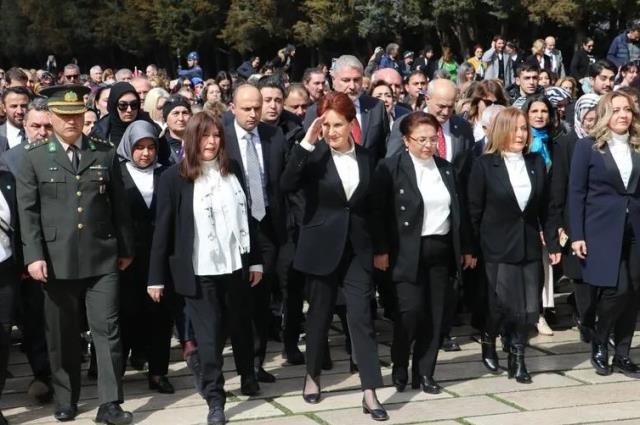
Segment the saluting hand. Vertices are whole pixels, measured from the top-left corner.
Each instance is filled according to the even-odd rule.
[[[324,122],[324,115],[319,117],[314,120],[309,128],[306,133],[304,139],[303,137],[303,142],[310,143],[308,144],[314,145],[319,140],[322,130],[322,126]]]
[[[153,301],[157,303],[159,303],[160,302],[163,295],[164,288],[162,287],[148,287],[147,290],[148,294]]]
[[[33,262],[28,265],[28,271],[30,275],[34,280],[39,281],[46,283],[48,278],[47,263],[43,260],[38,260]]]

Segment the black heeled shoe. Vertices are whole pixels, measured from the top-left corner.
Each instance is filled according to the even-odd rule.
[[[394,386],[398,392],[403,392],[406,387],[408,379],[408,375],[407,368],[405,367],[393,365],[392,370],[392,382]]]
[[[367,405],[363,396],[362,404],[363,414],[369,414],[373,420],[378,421],[385,421],[389,419],[388,414],[382,405],[378,402],[380,408],[373,409],[367,406]]]
[[[303,387],[302,396],[305,402],[309,404],[316,404],[320,402],[321,398],[321,392],[319,383],[318,383],[314,380],[315,381],[318,387],[318,391],[317,393],[305,394],[304,389],[305,391],[307,379],[309,378],[311,379],[307,373],[305,376]]]
[[[175,389],[166,376],[159,376],[157,382],[154,378],[156,377],[149,376],[148,380],[149,388],[150,390],[154,390],[162,394],[171,394],[175,393]]]
[[[496,374],[500,374],[499,367],[499,360],[496,351],[495,337],[491,337],[487,332],[483,332],[481,336],[482,361],[484,365],[491,373]]]
[[[531,377],[527,370],[524,360],[524,345],[520,344],[513,344],[509,355],[508,362],[508,378],[510,379],[514,378],[518,383],[527,384],[531,383],[532,381]]]
[[[626,356],[625,357],[621,356],[614,355],[612,361],[612,371],[616,371],[624,374],[625,376],[637,379],[640,378],[640,367],[633,362],[630,357]]]
[[[608,351],[607,344],[602,344],[592,343],[592,348],[591,363],[595,370],[598,375],[605,376],[609,375],[613,372],[608,362]]]
[[[442,389],[442,388],[432,377],[426,376],[420,376],[420,385],[423,392],[431,394],[440,394]]]

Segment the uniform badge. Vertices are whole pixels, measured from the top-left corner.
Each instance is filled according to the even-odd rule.
[[[78,101],[78,97],[76,93],[73,91],[69,91],[65,93],[64,97],[64,101],[67,102],[76,102]]]

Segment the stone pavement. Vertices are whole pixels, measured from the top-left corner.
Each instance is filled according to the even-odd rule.
[[[593,423],[640,424],[640,382],[618,373],[606,377],[596,376],[589,363],[589,346],[580,342],[577,330],[570,327],[571,321],[566,305],[561,305],[558,310],[563,313],[553,336],[546,337],[533,334],[527,352],[527,365],[533,376],[533,384],[523,385],[507,379],[505,372],[497,376],[489,375],[480,362],[480,345],[474,338],[474,330],[468,326],[455,327],[453,334],[462,347],[460,352],[440,353],[435,378],[445,387],[441,395],[429,395],[409,388],[403,393],[397,393],[391,385],[390,345],[391,327],[389,322],[377,321],[381,366],[386,387],[378,390],[378,397],[388,410],[390,417],[388,424],[467,424],[482,425],[505,424],[568,424]],[[344,339],[338,323],[334,323],[330,338],[334,369],[322,375],[323,400],[318,405],[308,405],[300,398],[305,366],[286,366],[281,356],[281,344],[270,342],[266,368],[279,378],[276,384],[261,384],[261,395],[250,399],[239,394],[239,378],[235,375],[232,356],[227,346],[224,368],[229,394],[226,412],[228,419],[241,425],[310,425],[314,424],[337,425],[371,424],[370,416],[362,414],[358,375],[349,373],[349,358],[344,349]],[[144,373],[130,370],[125,377],[126,402],[123,407],[134,412],[135,423],[160,425],[171,424],[202,424],[206,418],[207,408],[205,402],[197,395],[185,364],[180,359],[179,348],[173,347],[170,377],[177,391],[172,396],[149,392]],[[53,405],[39,406],[29,399],[25,392],[30,380],[30,371],[24,355],[15,349],[12,354],[10,370],[13,376],[7,383],[0,407],[11,424],[53,424]],[[88,380],[83,372],[83,385],[79,416],[74,424],[93,424],[97,406],[95,381]],[[639,339],[637,331],[633,352],[640,363]],[[502,367],[506,365],[505,355],[500,351]]]

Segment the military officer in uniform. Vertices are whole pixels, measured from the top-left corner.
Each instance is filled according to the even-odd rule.
[[[82,132],[85,107],[83,97],[90,89],[79,85],[49,87],[40,93],[47,96],[53,135],[46,140],[25,146],[26,153],[17,176],[17,186],[20,226],[23,243],[24,261],[32,278],[43,283],[45,295],[46,331],[56,405],[55,418],[61,422],[75,419],[81,384],[80,327],[83,301],[96,350],[99,370],[98,383],[98,396],[101,404],[95,422],[117,425],[130,423],[133,415],[119,407],[123,400],[121,373],[123,365],[118,319],[118,269],[123,270],[132,262],[134,241],[126,198],[114,148],[109,142],[84,136]]]

